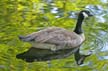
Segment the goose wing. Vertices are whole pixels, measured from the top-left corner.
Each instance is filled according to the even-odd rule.
[[[59,27],[49,27],[49,28],[44,29],[37,32],[35,32],[26,36],[19,36],[19,39],[26,42],[37,41],[37,42],[39,41],[41,42],[49,37],[48,36],[50,36],[52,32],[59,31],[59,30],[64,30],[63,28],[59,28]],[[49,35],[50,34],[50,35]]]
[[[84,38],[80,35],[75,34],[77,33],[71,32],[62,28],[54,27],[50,28],[48,28],[38,32],[36,32],[26,36],[25,38],[24,36],[22,40],[25,41],[31,42],[32,46],[37,48],[48,49],[52,49],[56,50],[61,49],[66,49],[78,47],[80,44],[81,46],[81,44],[84,40]]]

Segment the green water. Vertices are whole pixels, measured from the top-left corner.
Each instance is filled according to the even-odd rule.
[[[23,1],[19,0],[0,0],[0,71],[107,71],[108,67],[108,48],[108,23],[108,16],[107,3],[103,3],[98,0],[90,0],[92,1],[87,0],[81,1],[83,0],[71,0],[64,2],[66,0],[53,0],[55,5],[52,5],[52,3],[48,2],[48,0],[24,0]],[[74,28],[76,20],[76,18],[69,18],[70,14],[68,14],[69,12],[74,11],[76,12],[82,10],[86,6],[90,4],[95,5],[99,5],[103,7],[103,9],[107,11],[106,13],[102,12],[101,15],[105,14],[102,19],[100,15],[98,15],[98,17],[95,17],[95,16],[91,18],[85,20],[84,24],[83,25],[84,33],[85,31],[86,40],[82,46],[81,47],[81,53],[85,54],[89,51],[92,50],[93,52],[93,54],[85,60],[85,61],[84,65],[80,66],[76,65],[73,55],[63,59],[53,60],[52,59],[51,63],[49,67],[47,62],[38,62],[28,63],[22,60],[18,59],[16,59],[16,54],[23,52],[27,50],[28,50],[31,45],[29,43],[25,43],[19,40],[18,37],[20,35],[26,35],[37,31],[47,27],[54,26],[60,27],[64,28],[68,30],[72,30]],[[54,11],[57,9],[53,9],[53,13],[51,13],[51,11],[53,7],[55,7],[59,8],[59,11]],[[95,14],[97,12],[96,10]]]

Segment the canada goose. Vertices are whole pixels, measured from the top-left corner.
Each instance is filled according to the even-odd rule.
[[[83,64],[83,62],[85,58],[86,57],[90,55],[91,54],[87,55],[80,55],[79,51],[79,47],[85,40],[85,39],[82,28],[82,23],[84,19],[85,18],[93,15],[88,11],[86,10],[82,10],[79,14],[78,16],[78,20],[77,21],[76,26],[73,32],[62,28],[56,27],[50,27],[46,29],[41,30],[37,32],[35,32],[26,36],[19,36],[19,39],[26,42],[30,42],[32,45],[32,47],[27,51],[23,53],[17,55],[16,57],[20,59],[21,59],[25,60],[24,59],[28,62],[33,62],[34,60],[41,61],[45,61],[55,59],[63,58],[68,56],[74,53],[75,59],[78,65]]]

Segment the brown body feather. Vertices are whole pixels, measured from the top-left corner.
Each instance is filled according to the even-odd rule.
[[[65,29],[57,27],[49,27],[49,28],[36,32],[33,33],[26,36],[24,39],[28,39],[30,39],[26,41],[31,42],[32,46],[32,47],[44,49],[58,50],[61,49],[68,49],[77,47],[81,45],[85,39],[84,35],[82,34],[79,35],[74,32],[69,31]],[[32,40],[34,41],[29,41]],[[26,40],[22,40],[24,41]]]

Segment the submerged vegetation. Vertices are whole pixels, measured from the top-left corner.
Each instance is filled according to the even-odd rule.
[[[71,71],[69,70],[76,71],[85,71],[83,70],[90,71],[106,71],[108,68],[108,22],[108,11],[107,6],[108,4],[108,0],[0,0],[0,71]],[[85,64],[81,66],[77,66],[74,60],[73,55],[67,58],[56,60],[52,60],[51,63],[51,68],[49,68],[47,62],[38,62],[28,63],[22,60],[16,59],[16,54],[26,51],[31,46],[29,43],[25,43],[19,40],[18,37],[21,34],[26,35],[33,32],[40,30],[44,28],[52,26],[56,26],[65,28],[69,30],[72,30],[76,24],[74,24],[76,21],[78,12],[81,10],[83,10],[86,9],[92,12],[95,16],[92,18],[85,20],[83,26],[86,38],[86,42],[81,46],[81,53],[84,54],[87,52],[91,50],[93,53],[91,56],[86,59]]]

